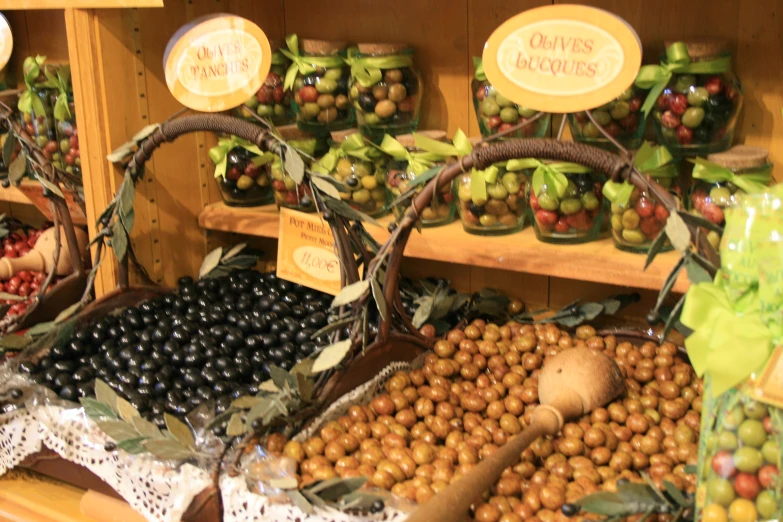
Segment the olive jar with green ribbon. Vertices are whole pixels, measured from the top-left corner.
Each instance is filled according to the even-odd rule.
[[[645,127],[646,119],[641,110],[644,92],[636,86],[631,86],[618,97],[608,103],[590,111],[595,122],[591,121],[586,112],[583,111],[567,115],[572,136],[575,141],[602,148],[613,152],[617,149],[614,144],[600,132],[598,125],[608,134],[627,149],[637,149],[642,143]]]
[[[233,110],[236,116],[252,122],[257,121],[251,111],[276,126],[290,124],[296,122],[292,101],[293,93],[284,87],[284,80],[287,70],[291,65],[291,61],[277,48],[272,54],[270,71],[262,85],[256,93],[242,105]]]
[[[353,127],[355,117],[352,106],[348,98],[348,87],[351,70],[345,60],[347,44],[345,42],[303,39],[299,41],[297,35],[290,35],[286,37],[286,48],[279,51],[291,61],[284,80],[284,89],[293,90],[298,126],[305,131],[326,135],[333,131]],[[299,48],[301,42],[301,53]]]
[[[545,162],[531,158],[517,160],[520,168],[532,171],[527,177],[526,192],[536,234],[538,239],[543,242],[567,244],[590,242],[599,238],[605,215],[602,199],[603,176],[581,165],[565,162]]]
[[[455,144],[448,143],[445,131],[424,131],[395,137],[385,135],[379,147],[388,156],[386,185],[392,200],[391,204],[394,215],[399,220],[410,205],[410,197],[421,191],[429,180],[435,177],[440,169],[458,156],[469,154],[472,150],[467,138],[460,130],[455,135]],[[453,219],[455,210],[452,191],[447,186],[434,194],[431,202],[427,207],[417,210],[423,226],[428,227],[439,226],[450,223]]]
[[[768,159],[768,151],[762,148],[742,145],[738,145],[724,152],[708,155],[706,160],[700,157],[690,161],[695,164],[692,172],[693,184],[690,195],[691,212],[701,216],[713,223],[723,226],[725,222],[725,212],[728,207],[737,204],[741,196],[746,193],[753,194],[761,192],[772,183],[772,166]],[[716,231],[709,231],[708,238],[715,248],[719,246],[720,236]]]
[[[482,171],[473,170],[456,177],[454,184],[458,202],[458,211],[464,230],[469,233],[480,235],[505,235],[519,231],[524,227],[527,211],[527,204],[524,193],[526,181],[525,165],[517,160],[511,160],[505,163],[493,165]]]
[[[532,118],[539,112],[534,109],[528,108],[513,102],[498,92],[488,80],[484,72],[482,60],[479,56],[473,58],[475,73],[471,85],[474,107],[479,124],[480,132],[484,137],[503,132]],[[503,137],[506,138],[545,137],[548,131],[551,119],[551,114],[543,114],[534,121]]]
[[[210,149],[208,154],[215,167],[214,175],[225,204],[229,206],[246,207],[259,206],[271,203],[273,199],[270,183],[266,168],[275,158],[274,154],[262,151],[255,145],[250,142],[234,136],[219,137],[218,144]]]
[[[70,81],[70,67],[65,65],[54,69],[45,69],[46,78],[45,87],[50,90],[50,103],[53,108],[53,112],[57,149],[61,156],[61,166],[67,172],[81,176],[81,164],[78,131],[72,87]]]
[[[645,115],[652,113],[660,144],[665,145],[675,156],[692,157],[727,150],[732,143],[736,121],[742,106],[742,88],[738,79],[731,71],[731,55],[725,42],[717,40],[693,40],[684,42],[667,42],[665,56],[659,65],[646,65],[639,70],[635,85],[650,91],[641,109]]]
[[[603,187],[602,193],[611,204],[611,222],[612,236],[615,247],[621,250],[639,253],[647,253],[650,247],[667,222],[669,212],[666,207],[654,199],[652,195],[627,182],[620,182],[607,181]],[[664,146],[652,146],[645,141],[634,156],[634,165],[638,171],[644,174],[669,191],[681,201],[681,190],[675,183],[679,174],[678,165]],[[672,245],[667,241],[662,251],[670,250]]]
[[[411,133],[417,129],[422,96],[422,78],[413,65],[413,51],[405,44],[383,43],[373,44],[361,44],[348,51],[348,62],[351,68],[351,77],[349,97],[356,111],[359,128],[363,135],[376,142],[380,142],[385,134],[393,136]]]
[[[46,62],[46,56],[27,57],[23,64],[23,76],[26,89],[20,95],[17,105],[22,126],[42,150],[45,157],[60,167],[62,163],[63,154],[61,153],[54,125],[54,106],[60,94],[56,86],[51,83],[48,77],[56,77],[59,67]]]
[[[286,172],[280,157],[276,156],[270,164],[269,173],[271,179],[275,203],[280,207],[284,207],[306,212],[314,212],[316,209],[309,186],[305,183],[299,184]],[[306,164],[310,164],[309,158],[323,156],[329,149],[328,141],[325,135],[311,133],[303,131],[296,125],[289,125],[276,128],[280,137],[289,145],[300,152]]]
[[[387,212],[386,170],[385,157],[381,151],[365,142],[363,136],[355,129],[332,132],[332,146],[326,154],[313,163],[312,172],[330,175],[345,188],[340,190],[340,198],[353,208],[372,217],[379,217]]]

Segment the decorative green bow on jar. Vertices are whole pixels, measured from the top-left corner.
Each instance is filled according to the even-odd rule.
[[[341,67],[346,64],[344,57],[338,55],[324,56],[316,56],[310,55],[304,56],[300,54],[297,34],[292,34],[285,38],[287,49],[280,49],[280,52],[292,62],[285,74],[284,85],[285,90],[289,90],[293,88],[297,73],[303,76],[314,73],[318,67],[327,68],[336,68]]]
[[[693,178],[701,180],[708,183],[729,183],[750,194],[761,193],[772,182],[771,165],[767,165],[756,169],[749,169],[738,175],[729,169],[721,166],[702,158],[688,160],[695,165],[692,174]]]
[[[412,52],[410,49],[394,54],[379,56],[362,55],[356,47],[353,47],[348,50],[345,62],[351,67],[351,76],[357,83],[363,87],[368,88],[373,86],[382,80],[383,76],[382,70],[412,67],[413,63]]]
[[[644,142],[637,152],[634,158],[634,167],[641,173],[649,176],[653,179],[675,179],[678,175],[678,170],[669,151],[663,146],[651,146],[648,142]],[[612,203],[623,207],[627,205],[635,186],[627,181],[615,182],[610,180],[605,183],[602,190],[603,195]]]
[[[246,140],[233,136],[226,138],[220,138],[217,145],[211,148],[208,153],[210,159],[215,165],[215,178],[224,178],[226,174],[229,153],[234,149],[238,147],[245,149],[255,155],[250,162],[257,166],[261,166],[274,160],[277,156],[270,152],[263,152],[257,146]]]
[[[333,147],[322,157],[313,163],[312,171],[327,174],[333,172],[339,159],[349,157],[358,159],[362,161],[373,162],[381,157],[381,153],[377,149],[367,145],[364,140],[361,134],[355,133],[348,136],[339,146]]]

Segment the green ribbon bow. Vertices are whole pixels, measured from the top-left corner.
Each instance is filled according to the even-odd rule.
[[[68,102],[68,95],[70,75],[70,66],[65,66],[61,67],[56,70],[56,76],[50,70],[50,68],[45,66],[44,73],[47,79],[46,82],[38,84],[38,87],[57,89],[59,92],[53,110],[54,117],[58,121],[63,121],[72,116]]]
[[[646,140],[638,150],[634,158],[634,166],[640,172],[649,176],[654,179],[673,178],[678,177],[678,170],[669,151],[663,146],[651,146]],[[602,194],[611,202],[620,206],[627,205],[635,186],[627,181],[619,182],[608,181],[603,185]]]
[[[318,140],[315,138],[305,138],[303,139],[292,139],[286,140],[286,144],[292,147],[298,151],[310,156],[314,154],[318,144]]]
[[[724,275],[719,271],[713,283],[700,283],[691,287],[688,291],[680,319],[682,323],[694,331],[685,341],[689,358],[698,376],[703,376],[706,372],[711,380],[715,397],[737,385],[762,368],[769,358],[774,348],[773,340],[780,337],[781,332],[772,330],[761,320],[759,299],[756,291],[749,291],[733,302],[729,298],[725,288]]]
[[[641,67],[635,82],[636,86],[643,89],[651,89],[642,107],[645,118],[649,113],[659,96],[667,86],[674,73],[712,74],[725,72],[730,69],[731,63],[729,55],[718,59],[696,62],[692,63],[685,42],[675,42],[666,49],[667,60],[658,65],[648,65]]]
[[[17,107],[19,111],[25,114],[33,114],[38,117],[46,116],[45,108],[42,101],[38,95],[34,93],[35,86],[34,83],[40,74],[40,68],[46,60],[46,56],[39,55],[35,57],[28,57],[24,60],[23,67],[23,76],[26,89],[20,96],[18,102]]]
[[[441,145],[447,148],[454,146],[419,135],[415,135],[416,145],[422,151],[412,152],[407,150],[401,143],[391,136],[386,134],[378,148],[396,160],[401,161],[406,161],[410,170],[416,175],[420,175],[424,173],[432,167],[438,162],[443,162],[450,154],[451,149],[445,153]],[[429,147],[435,150],[428,150],[423,147]]]
[[[284,81],[284,89],[289,90],[293,87],[297,73],[304,76],[315,72],[318,67],[331,68],[342,67],[345,63],[345,59],[341,56],[336,55],[328,56],[302,56],[299,51],[298,42],[298,37],[295,33],[284,38],[288,49],[278,50],[292,62],[286,73]]]
[[[476,80],[481,81],[486,81],[487,79],[483,66],[483,61],[481,57],[473,57],[473,62],[475,70],[474,76]]]
[[[747,193],[752,194],[759,193],[765,190],[772,180],[771,171],[771,166],[765,166],[755,170],[749,170],[742,174],[736,174],[729,169],[721,166],[702,158],[697,158],[689,161],[695,165],[692,174],[693,178],[701,180],[709,183],[716,183],[727,182],[733,184]]]
[[[508,160],[506,164],[506,170],[512,171],[516,171],[535,168],[531,181],[533,190],[537,197],[545,185],[550,190],[554,190],[556,196],[559,198],[563,197],[568,186],[568,180],[565,174],[583,174],[591,172],[591,169],[578,164],[566,162],[558,162],[546,163],[534,158]]]
[[[211,148],[208,153],[210,159],[215,165],[215,178],[225,177],[227,166],[228,153],[235,148],[239,147],[243,148],[256,155],[250,160],[255,166],[260,166],[270,162],[276,158],[276,154],[261,151],[257,146],[246,140],[233,136],[226,138],[220,138],[217,145]]]
[[[411,67],[413,63],[410,52],[385,56],[367,56],[361,55],[356,47],[348,49],[348,56],[345,62],[349,64],[351,68],[351,76],[357,83],[363,87],[370,87],[381,81],[383,76],[382,69],[391,69],[407,67]]]
[[[495,165],[491,165],[491,166],[481,171],[473,169],[470,174],[471,178],[470,191],[471,189],[471,199],[476,204],[485,204],[488,198],[487,191],[487,185],[494,185],[497,181],[497,176],[499,172],[499,168]]]
[[[350,135],[337,147],[333,147],[313,165],[312,170],[317,172],[321,172],[327,174],[333,172],[339,159],[349,156],[359,159],[363,161],[371,162],[378,158],[377,149],[368,146],[360,133],[355,133]]]

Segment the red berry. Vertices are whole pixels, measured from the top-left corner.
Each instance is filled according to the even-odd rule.
[[[20,277],[20,279],[25,282],[29,282],[32,281],[33,277],[32,273],[28,271],[21,271],[16,274]]]
[[[78,148],[78,138],[75,136],[71,136],[69,139],[69,140],[71,147],[76,148]]]
[[[283,85],[279,85],[274,88],[274,90],[272,96],[275,102],[276,103],[280,103],[284,100],[285,94],[284,88]]]
[[[286,187],[284,182],[281,180],[274,180],[272,184],[274,190],[278,192],[282,192],[286,191]]]
[[[37,240],[37,237],[32,237],[27,240],[27,244],[28,244],[30,248],[32,248],[34,247]]]
[[[478,88],[475,93],[475,98],[480,101],[481,101],[486,97],[485,88],[483,87]]]
[[[260,171],[260,167],[257,166],[251,162],[246,165],[244,170],[244,174],[254,179],[259,175]]]
[[[387,183],[390,187],[394,188],[398,187],[401,180],[401,176],[403,175],[402,171],[396,170],[390,170],[387,175]]]
[[[766,432],[768,433],[772,433],[773,429],[773,425],[770,416],[768,416],[763,419],[763,426]]]
[[[304,103],[311,103],[316,102],[318,96],[318,92],[314,86],[304,86],[299,90],[299,95]]]
[[[656,101],[657,108],[661,111],[666,111],[669,106],[669,102],[672,96],[670,92],[666,92],[661,94]]]
[[[31,289],[30,284],[25,282],[20,285],[18,289],[18,295],[25,297],[29,296],[31,292]]]
[[[758,478],[761,485],[765,488],[770,488],[776,484],[778,479],[779,472],[777,467],[772,464],[767,464],[769,465],[762,466],[758,472]]]
[[[18,287],[21,285],[23,281],[21,279],[18,275],[11,277],[8,282],[9,285],[12,285]]]
[[[52,153],[56,152],[58,148],[58,144],[54,141],[48,141],[42,150]]]
[[[669,100],[669,109],[678,115],[684,114],[688,107],[687,97],[683,94],[676,94],[671,96]]]
[[[628,114],[625,118],[617,121],[623,129],[630,132],[636,129],[638,125],[639,119],[636,113],[633,112]]]
[[[669,216],[669,211],[662,205],[657,205],[655,209],[655,215],[656,219],[662,223],[666,222]]]
[[[19,254],[14,250],[10,250],[12,251],[6,251],[5,253],[5,257],[11,258],[15,258],[19,257]]]
[[[610,123],[604,126],[604,130],[612,137],[619,137],[622,133],[622,129],[618,123],[612,120]]]
[[[34,280],[35,281],[33,281],[29,283],[30,287],[33,291],[34,294],[35,292],[35,291],[39,289],[40,285],[40,283],[39,282]]]
[[[681,125],[681,121],[679,117],[671,111],[667,109],[661,116],[661,124],[665,127],[670,129],[674,129]]]
[[[554,227],[555,231],[559,233],[565,233],[569,232],[570,228],[571,228],[567,220],[567,218],[561,217],[556,223]]]
[[[537,197],[533,191],[531,191],[529,198],[529,203],[531,207],[534,211],[538,211],[541,208],[538,202],[538,198]]]
[[[512,124],[508,123],[502,123],[498,126],[497,130],[500,134],[500,132],[504,132],[512,128],[513,126]]]
[[[38,283],[42,283],[46,278],[46,274],[42,272],[35,272],[34,279],[34,281]]]
[[[545,229],[550,230],[558,220],[558,215],[556,212],[540,209],[535,212],[536,220],[540,227]]]
[[[462,205],[462,211],[461,216],[462,220],[468,224],[474,225],[479,223],[478,218],[468,209],[467,205]]]
[[[638,112],[641,108],[643,102],[641,97],[633,97],[629,102],[628,101],[629,109],[632,113]]]
[[[272,89],[267,86],[262,86],[259,90],[256,95],[257,100],[262,104],[267,104],[271,103],[272,97]]]
[[[453,195],[450,191],[445,193],[441,194],[441,198],[444,202],[448,204],[452,202],[453,200]]]
[[[705,88],[706,88],[710,95],[716,95],[722,91],[723,87],[723,83],[720,77],[714,76],[707,80],[705,84]]]
[[[495,129],[499,127],[502,123],[500,116],[493,116],[489,118],[487,124],[490,129]]]
[[[739,473],[734,480],[734,488],[736,492],[740,497],[751,500],[755,499],[761,491],[761,485],[758,478],[754,475],[749,473]]]
[[[18,256],[21,257],[29,253],[30,249],[26,244],[24,246],[17,251]]]
[[[693,130],[683,125],[681,125],[676,128],[675,132],[678,142],[682,145],[688,145],[692,143],[693,139]]]
[[[635,208],[638,215],[643,218],[649,217],[653,215],[655,210],[655,203],[650,199],[646,197],[642,196],[636,201]]]
[[[0,292],[4,291],[4,286],[2,282],[0,280]]]
[[[714,472],[721,478],[727,478],[733,476],[737,471],[733,461],[733,457],[731,453],[727,451],[718,451],[712,458],[711,465]]]
[[[701,210],[702,215],[708,220],[716,224],[722,224],[724,221],[724,213],[722,209],[718,206],[712,203],[705,202],[702,207]]]
[[[235,167],[231,167],[227,170],[226,174],[226,178],[234,181],[238,180],[242,173],[239,168]]]
[[[640,224],[640,228],[643,233],[650,239],[654,239],[658,235],[662,228],[662,224],[653,216],[642,218]]]

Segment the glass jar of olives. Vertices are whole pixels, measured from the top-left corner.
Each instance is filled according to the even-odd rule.
[[[509,129],[535,116],[539,112],[514,103],[496,91],[495,87],[490,84],[483,70],[482,58],[474,57],[475,74],[471,84],[474,107],[482,136],[486,137]],[[530,124],[525,126],[503,138],[543,137],[547,135],[551,119],[551,114],[543,114]]]
[[[419,133],[403,135],[396,138],[385,135],[380,147],[388,156],[386,186],[392,199],[392,208],[396,218],[400,219],[408,208],[410,200],[402,197],[408,193],[413,197],[422,190],[425,184],[437,174],[437,168],[446,164],[449,156],[442,151],[436,152],[431,149],[441,146],[450,147],[446,140],[446,133],[442,131],[423,131]],[[450,223],[453,219],[455,210],[452,191],[447,186],[435,193],[430,204],[419,211],[423,227],[439,226]]]
[[[601,192],[603,184],[602,176],[580,165],[571,163],[555,162],[545,163],[534,159],[520,160],[525,168],[534,168],[526,187],[529,206],[533,215],[533,224],[537,237],[540,241],[554,243],[582,243],[592,241],[599,237],[604,217]]]
[[[632,86],[627,89],[616,99],[591,111],[593,118],[605,131],[627,149],[638,149],[642,142],[646,120],[641,112],[643,98],[641,90],[637,87]],[[567,115],[572,135],[575,141],[614,151],[615,147],[600,131],[598,127],[589,118],[585,111]]]
[[[269,165],[269,173],[272,184],[274,199],[278,207],[284,207],[307,212],[314,212],[316,208],[311,194],[310,187],[306,184],[298,184],[286,172],[280,157],[276,157]],[[303,131],[296,125],[289,125],[276,128],[280,137],[289,145],[305,156],[305,164],[310,164],[309,158],[320,156],[326,153],[329,149],[327,141],[323,135],[317,135]]]
[[[691,212],[721,227],[725,224],[725,208],[736,204],[741,196],[746,193],[759,193],[772,183],[772,166],[768,159],[768,151],[762,148],[739,145],[724,152],[707,155],[707,160],[697,158],[691,161],[695,164],[692,175],[693,183],[690,196]],[[718,232],[712,230],[708,232],[707,238],[714,247],[718,248],[720,240]]]
[[[259,116],[276,126],[294,123],[296,119],[292,104],[292,92],[284,88],[284,80],[287,68],[292,64],[278,49],[272,55],[272,62],[270,71],[263,84],[254,96],[249,99],[242,105],[233,110],[235,115],[249,121],[257,121],[249,111],[253,111]]]
[[[264,167],[276,158],[274,154],[262,151],[251,142],[232,136],[218,139],[218,144],[209,150],[209,156],[215,167],[214,173],[222,197],[226,205],[230,206],[245,207],[259,206],[271,203],[273,199],[269,178]]]
[[[413,51],[404,44],[359,44],[357,53],[349,49],[349,62],[351,66],[351,80],[349,97],[355,107],[359,128],[364,135],[377,143],[387,134],[394,136],[413,132],[417,129],[422,95],[422,80],[420,75],[413,67]]]
[[[652,89],[643,107],[646,114],[652,111],[659,142],[667,147],[677,156],[692,157],[727,150],[733,141],[734,129],[743,101],[742,88],[738,79],[731,71],[731,55],[725,42],[712,40],[693,40],[695,41],[667,43],[665,66],[650,65],[642,67],[636,81],[637,86]]]
[[[81,176],[81,162],[75,109],[72,92],[65,93],[61,92],[57,97],[53,104],[54,108],[55,130],[58,145],[58,149],[61,155],[62,168],[67,172]]]
[[[524,227],[527,207],[524,191],[526,177],[521,165],[512,160],[505,165],[493,165],[483,171],[474,171],[462,174],[455,180],[455,188],[459,202],[458,211],[464,230],[469,233],[480,235],[504,235],[519,231]]]
[[[287,71],[284,82],[285,89],[293,89],[297,123],[302,130],[325,135],[334,130],[339,130],[352,127],[354,122],[353,108],[348,98],[348,88],[350,69],[345,61],[346,42],[342,42],[302,39],[301,44],[303,53],[299,53],[299,42],[296,35],[286,37],[287,49],[279,50],[292,62]]]
[[[32,137],[47,159],[54,162],[57,167],[61,166],[62,156],[55,131],[52,106],[51,102],[57,91],[53,89],[44,88],[44,89],[35,88],[24,92],[20,98],[19,113],[21,124],[26,133]],[[22,101],[26,96],[28,100],[37,100],[28,105],[22,105]]]
[[[312,172],[320,172],[331,176],[342,184],[348,191],[340,193],[342,199],[353,208],[372,217],[378,217],[386,213],[387,195],[385,184],[386,176],[383,154],[377,149],[366,144],[361,134],[355,128],[347,131],[337,131],[332,133],[333,146],[325,155],[313,163]]]

